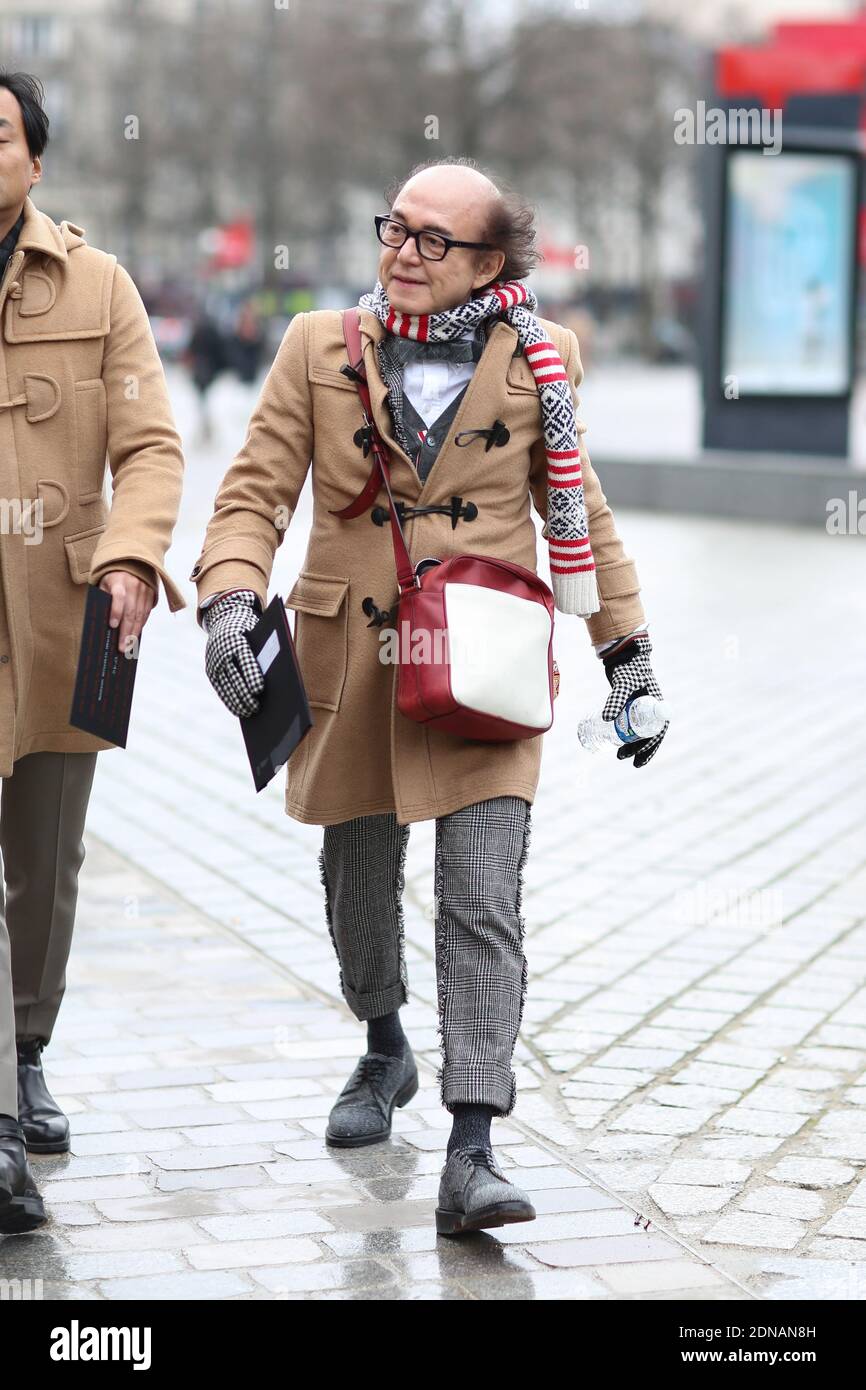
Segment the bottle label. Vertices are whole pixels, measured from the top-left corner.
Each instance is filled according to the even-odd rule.
[[[621,742],[628,743],[637,741],[640,737],[632,727],[630,723],[630,711],[636,697],[631,697],[614,722],[614,727]]]

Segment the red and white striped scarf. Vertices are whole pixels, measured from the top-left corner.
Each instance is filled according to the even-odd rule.
[[[600,609],[600,603],[583,491],[579,442],[571,385],[558,350],[546,335],[534,312],[538,302],[532,290],[520,281],[498,282],[482,294],[456,307],[427,315],[407,315],[394,310],[380,281],[372,292],[361,297],[358,306],[373,311],[390,333],[421,342],[441,342],[455,340],[488,319],[500,318],[515,328],[539,392],[547,465],[547,526],[551,580],[557,610],[587,618]]]

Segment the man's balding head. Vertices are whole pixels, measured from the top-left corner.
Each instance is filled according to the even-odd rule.
[[[534,212],[488,171],[480,168],[469,158],[448,158],[415,166],[403,180],[393,182],[385,192],[392,217],[413,231],[432,230],[452,240],[484,244],[484,249],[453,247],[440,262],[421,257],[414,241],[408,238],[401,248],[383,247],[378,275],[395,310],[416,314],[437,312],[463,303],[495,280],[523,277],[534,264]]]
[[[489,177],[476,168],[467,166],[440,164],[423,169],[406,180],[398,197],[401,203],[407,198],[421,198],[431,206],[439,206],[447,214],[459,208],[465,217],[471,219],[471,233],[459,239],[486,241],[496,204],[502,200],[499,190]]]

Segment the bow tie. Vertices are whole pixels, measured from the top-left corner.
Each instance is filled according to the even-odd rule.
[[[424,343],[389,335],[386,340],[390,355],[404,365],[409,361],[436,362],[442,361],[459,363],[478,361],[481,355],[483,344],[477,339],[469,339],[447,342]]]

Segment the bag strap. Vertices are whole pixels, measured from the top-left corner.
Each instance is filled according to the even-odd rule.
[[[356,384],[362,407],[365,427],[368,432],[374,459],[372,471],[363,490],[353,502],[332,514],[344,519],[351,519],[359,515],[373,504],[383,481],[389,500],[389,509],[395,561],[401,597],[407,591],[420,586],[409,555],[390,485],[387,447],[378,430],[374,420],[361,343],[359,309],[356,307],[342,310],[342,328],[348,355],[348,363],[340,371]]]
[[[342,329],[348,355],[348,363],[339,370],[357,386],[365,415],[365,421],[373,443],[372,410],[361,344],[358,311],[349,309],[342,312]],[[381,486],[381,474],[374,449],[374,458],[371,472],[366,484],[359,495],[345,507],[331,513],[342,519],[354,519],[370,508],[375,501]]]

